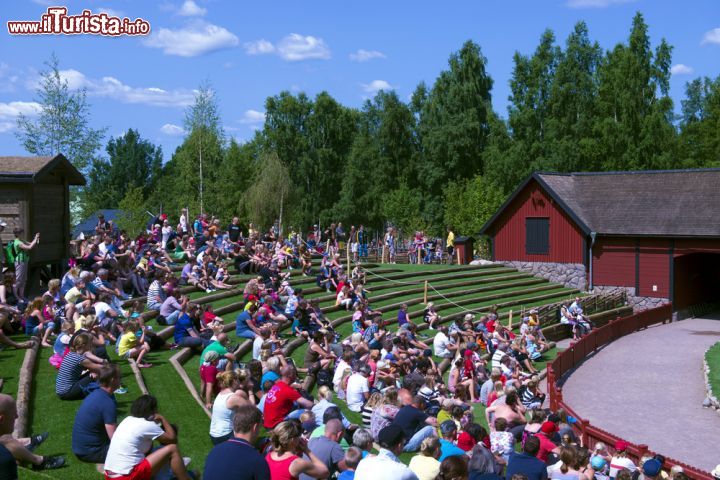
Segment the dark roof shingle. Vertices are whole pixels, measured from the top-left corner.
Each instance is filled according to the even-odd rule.
[[[605,235],[682,236],[720,237],[720,169],[695,170],[559,174],[547,173],[537,173],[533,175],[580,220],[592,231]]]
[[[0,156],[0,182],[3,178],[29,182],[34,182],[36,178],[57,167],[62,168],[68,181],[72,185],[85,185],[85,180],[81,173],[62,155],[54,156]]]

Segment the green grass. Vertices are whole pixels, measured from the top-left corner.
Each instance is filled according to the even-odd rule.
[[[709,367],[708,379],[714,396],[716,397],[720,396],[720,342],[718,342],[709,349],[706,354],[706,361]]]
[[[500,308],[501,313],[550,303],[567,298],[570,290],[559,286],[545,291],[527,293],[529,289],[550,285],[546,282],[524,286],[515,284],[533,277],[507,268],[469,268],[456,272],[444,272],[448,265],[418,265],[396,264],[368,268],[369,272],[393,268],[395,272],[382,273],[388,280],[369,274],[370,301],[374,308],[386,309],[386,318],[393,321],[399,303],[422,298],[422,292],[406,293],[407,290],[418,289],[426,278],[436,287],[447,287],[442,293],[460,293],[480,287],[495,287],[491,290],[449,297],[452,302],[476,300],[459,308],[442,299],[433,300],[437,306],[449,305],[438,312],[442,317],[472,309],[485,308],[497,303],[528,300],[524,305]],[[54,394],[56,370],[46,362],[51,351],[45,348],[38,359],[33,386],[31,431],[38,432],[46,430],[51,432],[50,439],[39,448],[38,454],[64,454],[68,460],[68,466],[62,470],[36,473],[23,469],[20,474],[21,478],[70,478],[77,480],[101,478],[92,465],[83,464],[75,459],[70,450],[72,422],[80,402],[62,402]],[[209,437],[209,420],[169,363],[169,359],[173,352],[157,352],[147,357],[155,366],[142,372],[150,392],[158,398],[160,412],[171,422],[179,426],[180,448],[184,455],[192,458],[191,468],[202,470],[204,461],[212,446]],[[5,380],[4,392],[15,396],[17,391],[17,376],[25,351],[7,349],[0,351],[0,362]],[[117,396],[121,420],[126,415],[130,404],[140,393],[128,364],[122,361],[123,382],[129,391],[127,395]],[[183,365],[195,387],[199,387],[198,358],[194,356]],[[236,302],[242,299],[240,286],[235,295],[211,303],[216,308]],[[337,400],[337,404],[352,422],[361,423],[360,414],[348,410],[344,402]],[[314,286],[314,278],[293,276],[294,284],[305,288]],[[325,291],[307,294],[308,298],[326,297],[320,304],[325,307],[335,304]],[[473,404],[476,421],[484,425],[484,406]],[[328,312],[327,317],[331,320],[348,317],[352,312],[343,311]],[[544,368],[545,362],[554,359],[557,353],[554,349],[545,354],[544,361],[535,363],[538,369]],[[344,338],[352,331],[349,320],[336,328]],[[292,355],[298,365],[302,365],[305,348],[300,346]],[[393,298],[373,301],[373,297],[398,292]],[[482,300],[499,292],[508,296],[502,299]],[[424,305],[418,304],[410,306],[410,313],[423,311]],[[200,299],[208,294],[199,291],[190,293],[192,299]],[[478,284],[459,287],[456,283],[477,280]],[[551,294],[548,299],[531,301],[532,296]],[[222,314],[227,322],[234,320],[235,312]],[[410,278],[391,279],[397,274],[414,274]],[[408,461],[411,455],[403,455],[402,459]],[[413,321],[420,323],[420,319],[416,316]],[[457,278],[468,273],[470,277]],[[243,276],[243,284],[249,276]],[[251,358],[249,353],[243,359]]]

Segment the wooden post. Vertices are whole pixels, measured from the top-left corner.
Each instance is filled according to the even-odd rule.
[[[509,311],[508,324],[508,330],[512,330],[512,323],[513,311],[511,310]]]
[[[427,305],[428,301],[428,280],[425,280],[424,291],[424,298],[423,303]]]

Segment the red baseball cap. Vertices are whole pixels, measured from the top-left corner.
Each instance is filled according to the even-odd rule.
[[[553,422],[549,421],[545,421],[541,426],[541,432],[547,435],[551,435],[557,432],[559,430],[558,429],[557,425]]]
[[[628,449],[629,445],[629,443],[623,440],[619,440],[615,442],[615,450],[619,452],[623,452]]]

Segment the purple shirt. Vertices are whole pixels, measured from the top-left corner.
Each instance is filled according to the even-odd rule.
[[[398,318],[397,316],[398,324],[401,327],[406,324],[409,323],[407,312],[402,309],[400,309],[398,313]]]
[[[173,295],[167,297],[160,307],[160,315],[166,318],[173,313],[182,309],[181,305]]]

